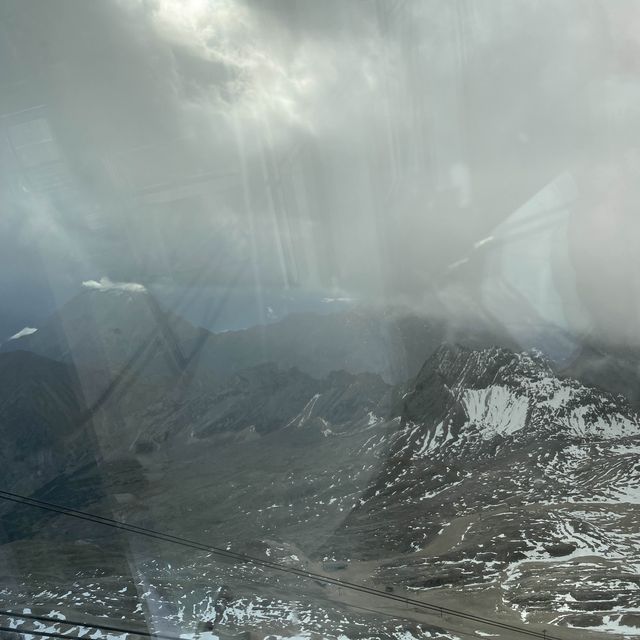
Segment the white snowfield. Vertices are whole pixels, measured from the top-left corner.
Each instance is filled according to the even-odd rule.
[[[37,332],[37,328],[27,326],[10,337],[9,340],[16,340],[21,338],[27,336],[31,335]]]
[[[460,401],[467,416],[467,425],[474,425],[482,438],[489,440],[497,436],[509,436],[522,431],[527,425],[547,431],[551,429],[563,435],[581,438],[608,440],[640,435],[640,420],[627,406],[607,394],[589,388],[573,380],[562,380],[546,376],[535,379],[521,377],[513,388],[496,384],[483,388],[463,388],[458,391]]]
[[[465,389],[462,398],[463,405],[467,414],[469,423],[474,424],[478,427],[483,438],[490,439],[498,435],[510,435],[526,427],[526,421],[529,408],[529,399],[525,396],[519,396],[506,387],[497,385],[481,389]]]
[[[423,427],[410,423],[417,433],[426,431],[414,456],[422,457],[447,445],[457,446],[466,438],[476,435],[487,441],[500,437],[527,435],[536,431],[542,434],[559,435],[579,440],[604,441],[640,435],[640,423],[635,416],[623,415],[606,396],[600,397],[596,392],[571,381],[566,385],[557,380],[546,379],[524,386],[524,391],[516,391],[504,385],[494,385],[479,389],[466,388],[458,391],[458,396],[466,416],[466,421],[455,437],[446,420],[425,431]],[[637,454],[640,448],[637,444],[624,453]],[[567,405],[574,408],[568,410]]]
[[[107,277],[102,277],[99,281],[93,280],[82,281],[82,287],[100,291],[123,291],[131,293],[145,293],[147,290],[145,286],[141,284],[133,282],[116,282],[112,281]]]

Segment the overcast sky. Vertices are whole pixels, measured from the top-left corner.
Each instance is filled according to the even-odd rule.
[[[327,307],[336,298],[502,317],[509,325],[547,323],[619,340],[638,340],[638,159],[638,5],[633,2],[493,0],[321,0],[1,0],[0,5],[0,337],[36,323],[88,281],[138,282],[169,301],[188,286],[192,320],[208,323],[209,300],[229,294],[218,329],[277,318],[291,309]]]

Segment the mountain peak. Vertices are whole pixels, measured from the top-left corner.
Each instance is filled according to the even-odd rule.
[[[476,388],[494,384],[516,384],[519,379],[536,380],[554,376],[552,364],[539,350],[518,353],[502,347],[494,347],[482,349],[474,349],[456,344],[445,343],[440,346],[426,362],[416,378],[416,389],[425,386],[435,376],[449,387],[467,386]]]
[[[640,434],[640,419],[623,398],[584,385],[575,380],[558,378],[547,359],[538,351],[517,353],[501,348],[474,350],[458,346],[442,345],[425,364],[410,391],[405,393],[402,418],[404,424],[421,424],[429,435],[440,429],[443,441],[451,445],[461,437],[468,443],[467,434],[476,434],[483,442],[499,436],[528,440],[539,438],[606,439]]]
[[[86,289],[94,291],[103,292],[138,293],[146,293],[147,290],[145,286],[141,284],[133,282],[115,282],[107,277],[102,277],[99,281],[91,280],[83,281],[82,286]]]

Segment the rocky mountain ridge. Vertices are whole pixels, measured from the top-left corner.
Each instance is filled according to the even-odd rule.
[[[191,378],[183,371],[125,384],[90,413],[90,429],[76,433],[99,459],[92,476],[65,463],[66,473],[55,475],[55,464],[44,469],[53,475],[39,494],[66,503],[80,481],[85,491],[78,507],[101,511],[109,506],[117,517],[190,537],[202,536],[269,557],[286,549],[287,563],[332,563],[345,575],[375,586],[413,594],[441,594],[464,603],[472,595],[499,615],[516,616],[530,623],[592,629],[633,627],[640,608],[640,526],[637,509],[640,499],[640,419],[625,398],[558,375],[550,361],[538,352],[515,353],[504,348],[474,349],[445,343],[435,350],[412,381],[392,388],[377,375],[334,372],[319,380],[300,370],[262,364],[222,377]],[[22,361],[40,363],[27,371],[28,392],[4,385],[5,408],[15,406],[6,398],[43,396],[46,406],[58,404],[55,384],[61,384],[60,398],[83,398],[80,381],[74,380],[67,366],[26,353],[0,354],[0,371],[20,371]],[[54,517],[13,532],[12,538],[37,549],[50,537],[59,545],[79,535],[89,544],[105,544],[103,534]],[[55,435],[49,410],[19,425],[20,403],[17,418],[3,421],[3,429],[21,430],[22,446],[43,430]],[[239,577],[232,611],[244,611],[233,624],[249,624],[251,598]],[[64,424],[83,423],[86,409],[75,400],[59,413]],[[25,460],[35,468],[40,464],[35,449]],[[222,580],[219,568],[210,567],[211,575]],[[66,443],[67,431],[60,426],[60,441]]]

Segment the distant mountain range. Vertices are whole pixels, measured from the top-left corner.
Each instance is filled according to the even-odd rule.
[[[80,369],[107,370],[117,375],[126,366],[131,370],[143,368],[147,373],[172,375],[179,372],[201,370],[224,376],[258,364],[273,362],[284,368],[295,367],[313,376],[322,377],[335,370],[377,373],[389,382],[402,382],[416,374],[426,358],[444,341],[458,342],[472,346],[489,346],[499,341],[507,346],[515,346],[491,332],[488,327],[455,327],[441,319],[423,317],[407,311],[388,309],[359,308],[332,314],[300,313],[291,315],[276,323],[244,330],[215,333],[197,327],[169,311],[162,310],[153,296],[143,291],[103,290],[87,289],[69,301],[32,333],[6,342],[0,346],[0,351],[27,350],[52,359],[71,363]]]

